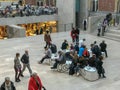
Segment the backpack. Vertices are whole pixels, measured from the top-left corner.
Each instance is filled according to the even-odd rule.
[[[57,46],[54,44],[52,44],[50,48],[52,52],[52,53],[56,53],[57,51]]]

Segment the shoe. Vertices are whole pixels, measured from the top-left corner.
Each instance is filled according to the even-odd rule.
[[[42,64],[41,60],[40,62],[39,60],[38,64]]]
[[[103,78],[106,78],[106,76],[103,76]]]
[[[51,69],[57,69],[55,67],[51,67]]]
[[[15,82],[20,82],[21,80],[20,79],[16,79]]]
[[[24,75],[22,74],[19,76],[24,77]]]

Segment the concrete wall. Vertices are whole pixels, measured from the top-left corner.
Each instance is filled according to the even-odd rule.
[[[102,22],[100,23],[102,23],[103,19],[104,21],[105,15],[100,15],[102,16],[92,16],[88,18],[88,31],[87,29],[88,33],[92,33],[96,30],[98,29],[98,23]]]
[[[82,24],[83,20],[88,18],[88,7],[89,9],[88,4],[89,4],[88,0],[80,0],[80,26],[82,29]]]
[[[60,31],[64,31],[66,27],[66,32],[67,30],[71,30],[71,25],[73,24],[74,27],[75,25],[75,0],[57,0],[57,3],[56,4],[58,8],[58,30]]]
[[[7,34],[8,38],[14,38],[21,37],[25,37],[26,35],[26,31],[25,33],[26,30],[22,27],[14,25],[8,25],[7,28],[7,32],[8,36]]]
[[[27,16],[22,17],[18,17],[4,18],[0,18],[0,25],[5,25],[18,24],[23,24],[32,23],[39,22],[52,21],[57,21],[58,20],[58,16],[56,15],[42,15],[40,16],[31,16],[25,17]]]

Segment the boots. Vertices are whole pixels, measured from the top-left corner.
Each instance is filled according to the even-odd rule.
[[[15,82],[20,82],[21,81],[18,77],[17,79],[16,77]]]

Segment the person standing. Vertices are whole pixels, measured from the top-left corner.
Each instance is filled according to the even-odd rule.
[[[76,39],[76,33],[74,28],[72,28],[71,32],[72,42],[74,43]]]
[[[80,31],[77,27],[75,31],[76,35],[76,43],[79,42],[79,37]]]
[[[104,57],[100,56],[98,61],[97,62],[97,66],[96,66],[99,77],[100,79],[102,74],[103,79],[104,78],[106,78],[105,74],[104,76],[105,72],[105,71],[102,65],[103,65],[103,60],[102,62],[103,58]]]
[[[83,28],[85,32],[87,28],[87,19],[84,19],[83,22]]]
[[[102,27],[101,23],[98,23],[97,27],[98,25],[98,32],[97,36],[100,36],[101,30],[101,25]]]
[[[28,89],[29,90],[42,90],[42,88],[45,90],[46,90],[44,86],[43,87],[42,82],[40,78],[37,74],[38,73],[33,73],[29,80]]]
[[[107,25],[108,23],[106,19],[104,19],[102,26],[102,35],[103,37],[106,30]]]
[[[49,47],[50,45],[51,40],[52,42],[51,37],[49,33],[49,31],[46,31],[45,35],[44,36],[44,41],[46,42],[46,46],[44,47]]]
[[[30,67],[29,57],[28,50],[25,50],[25,54],[23,54],[22,58],[21,56],[21,61],[23,64],[23,68],[21,74],[22,77],[23,75],[23,73],[26,68],[27,67],[31,76],[32,72],[32,71]]]
[[[11,79],[9,77],[5,77],[5,81],[3,83],[0,88],[0,90],[16,90],[16,89],[13,82],[9,80]]]
[[[14,60],[14,64],[15,76],[15,82],[19,82],[20,80],[20,78],[19,78],[21,74],[21,68],[20,59],[19,61],[20,54],[18,53],[16,53],[16,56]]]
[[[106,47],[107,49],[107,45],[103,39],[102,43],[99,44],[101,45],[99,45],[101,49],[101,52],[104,52],[106,56],[107,57],[108,57]]]

